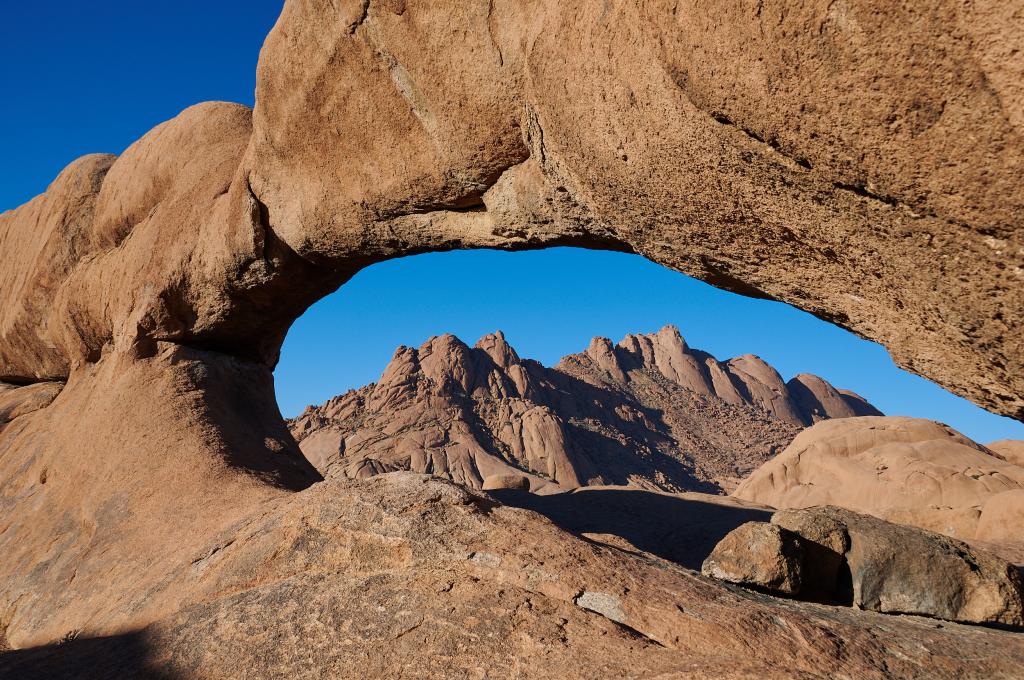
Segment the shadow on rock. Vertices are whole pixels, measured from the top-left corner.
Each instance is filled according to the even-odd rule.
[[[701,494],[666,494],[636,489],[600,487],[588,487],[571,492],[542,496],[511,489],[496,490],[487,492],[506,505],[535,511],[545,516],[564,529],[599,542],[618,544],[608,536],[621,538],[636,548],[691,569],[699,570],[703,561],[726,534],[747,521],[768,521],[771,511],[735,505],[726,497],[705,496]]]
[[[22,680],[88,680],[92,679],[143,680],[176,680],[179,676],[156,669],[148,661],[151,651],[142,633],[135,632],[116,636],[70,639],[60,643],[11,651],[0,652],[0,677]]]

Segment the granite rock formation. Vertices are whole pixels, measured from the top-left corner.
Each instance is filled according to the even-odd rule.
[[[98,617],[89,625],[66,617],[55,646],[26,649],[29,619],[43,624],[48,613],[36,607],[19,606],[11,639],[18,651],[0,656],[0,675],[21,678],[108,678],[122,676],[156,678],[233,678],[243,669],[250,676],[283,678],[460,677],[668,677],[737,679],[847,676],[866,679],[959,677],[1012,678],[1024,663],[1024,639],[1020,634],[854,610],[778,599],[712,580],[652,555],[570,535],[534,512],[498,505],[493,499],[437,478],[398,471],[364,480],[334,479],[261,506],[240,521],[180,551],[181,565],[161,578],[150,578],[138,597],[123,596],[108,616],[103,637]],[[559,496],[603,495],[610,492],[596,488]],[[125,629],[114,622],[149,621],[143,628]],[[36,640],[50,637],[37,629]]]
[[[487,476],[530,474],[533,491],[550,492],[592,484],[630,484],[673,491],[725,491],[787,446],[802,427],[825,418],[881,414],[858,395],[837,390],[819,377],[803,374],[785,383],[774,369],[756,356],[746,355],[723,363],[701,350],[690,349],[674,326],[667,326],[656,334],[629,335],[616,345],[604,338],[595,338],[585,352],[564,357],[553,369],[519,357],[500,332],[482,337],[472,349],[450,334],[432,338],[418,348],[399,347],[378,382],[336,397],[318,407],[310,407],[288,425],[306,457],[325,477],[337,474],[358,478],[400,469],[436,474],[479,489]]]
[[[953,621],[1002,625],[1019,628],[1024,625],[1024,580],[1016,567],[1000,557],[939,534],[828,506],[776,512],[769,523],[753,521],[739,526],[721,540],[703,564],[703,573],[714,578],[788,596],[855,606],[860,609],[899,614],[915,614]]]
[[[986,445],[986,448],[994,452],[1008,462],[1012,463],[1019,466],[1024,466],[1024,440],[1013,440],[1005,439],[992,442]]]
[[[831,505],[969,540],[1024,544],[1021,528],[1008,518],[1024,510],[1010,510],[1024,499],[1016,492],[1024,489],[1024,468],[1013,464],[947,426],[928,420],[900,417],[865,417],[821,422],[799,434],[784,452],[755,471],[733,492],[735,497],[781,509]],[[991,517],[981,524],[990,502],[994,503]]]
[[[704,575],[718,579],[785,595],[796,595],[801,591],[803,554],[801,540],[799,536],[774,524],[762,522],[748,522],[739,526],[724,537],[703,562],[701,570]]]
[[[890,613],[912,613],[972,623],[993,623],[1019,627],[1024,625],[1024,584],[1017,568],[997,556],[942,535],[827,506],[800,510],[788,510],[775,513],[771,520],[773,524],[799,535],[804,546],[812,542],[819,552],[804,549],[804,559],[808,560],[836,547],[835,534],[837,526],[842,534],[840,554],[842,561],[832,581],[824,580],[814,583],[817,588],[832,588],[832,600],[846,602],[859,608]],[[808,573],[815,573],[815,567],[827,566],[808,564]]]
[[[172,674],[224,676],[247,664],[261,675],[344,675],[403,658],[421,675],[556,669],[584,676],[668,672],[701,677],[761,677],[845,673],[857,677],[1013,677],[1024,663],[1019,636],[786,602],[735,591],[675,568],[657,572],[647,558],[605,552],[522,512],[472,510],[477,502],[439,504],[436,486],[409,487],[406,504],[389,509],[376,481],[321,480],[288,433],[274,402],[272,371],[288,326],[311,304],[375,261],[433,250],[481,247],[524,249],[558,244],[629,251],[732,291],[782,300],[884,344],[900,364],[999,414],[1024,415],[1022,210],[1024,29],[1018,0],[895,4],[878,0],[737,3],[465,2],[288,0],[259,58],[255,109],[217,102],[194,106],[148,133],[119,156],[93,155],[71,163],[40,197],[0,217],[0,382],[66,384],[50,405],[9,419],[0,434],[0,645],[18,649],[70,640],[41,654],[108,649],[105,641]],[[482,580],[490,555],[532,549],[523,532],[545,536],[537,552]],[[386,559],[387,519],[398,514],[419,524],[396,532],[411,537]],[[431,553],[441,537],[470,544],[479,561]],[[423,611],[426,627],[403,634],[404,611]],[[579,607],[577,599],[618,618],[617,596],[627,623]],[[452,583],[431,570],[451,564]],[[444,670],[423,665],[431,656],[444,658]]]

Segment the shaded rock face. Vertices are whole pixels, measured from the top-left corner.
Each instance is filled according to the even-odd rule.
[[[995,555],[941,535],[832,507],[822,507],[778,512],[772,517],[771,524],[800,536],[802,541],[795,550],[779,541],[774,560],[801,560],[806,574],[805,583],[812,584],[811,595],[830,594],[830,600],[880,612],[925,615],[953,621],[1001,624],[1018,627],[1024,625],[1024,584],[1017,568]],[[751,570],[771,559],[770,555],[748,555],[743,565]],[[725,550],[744,537],[729,534],[720,545]],[[794,592],[783,585],[774,589],[788,594]]]
[[[472,349],[450,334],[432,338],[417,349],[400,347],[378,382],[309,408],[289,425],[307,459],[324,474],[362,477],[399,469],[436,474],[479,489],[486,477],[529,473],[531,489],[552,491],[593,484],[630,484],[668,490],[726,490],[789,443],[802,426],[820,419],[879,412],[858,396],[841,393],[819,377],[801,375],[785,384],[777,372],[760,359],[749,355],[723,363],[703,351],[689,349],[676,328],[669,325],[653,335],[629,335],[617,345],[597,337],[584,353],[567,356],[553,369],[519,357],[500,332],[483,337]]]
[[[832,505],[969,540],[974,539],[1022,544],[1024,535],[1008,518],[1020,502],[1018,491],[1024,489],[1024,468],[1012,463],[948,427],[932,421],[902,417],[865,417],[823,421],[799,434],[781,454],[754,472],[733,492],[736,497],[782,509]],[[982,521],[990,502],[994,512],[989,521]]]

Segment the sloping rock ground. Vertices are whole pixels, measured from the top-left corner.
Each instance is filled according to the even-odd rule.
[[[881,414],[858,395],[838,390],[819,377],[802,374],[785,383],[776,371],[756,356],[748,355],[725,362],[687,346],[676,327],[667,326],[654,335],[630,335],[614,346],[605,338],[595,338],[586,352],[567,356],[553,369],[519,357],[500,332],[481,338],[472,349],[450,334],[429,339],[418,349],[399,347],[379,382],[341,395],[318,407],[311,407],[288,424],[306,457],[325,476],[363,477],[401,469],[432,473],[479,489],[488,477],[528,472],[534,492],[553,492],[591,484],[627,484],[673,491],[727,491],[755,468],[782,450],[804,426],[825,418]]]
[[[349,655],[340,674],[381,661],[339,644],[309,616],[301,646],[273,621],[317,598],[359,601],[343,575],[303,592],[280,590],[261,629],[281,633],[266,645],[225,643],[244,623],[185,642],[188,611],[231,622],[230,597],[256,596],[257,575],[240,566],[229,589],[212,594],[188,580],[191,561],[244,536],[232,532],[279,502],[317,511],[329,497],[301,491],[319,479],[284,427],[275,405],[271,372],[288,327],[306,307],[373,262],[431,250],[478,247],[519,249],[558,244],[626,250],[733,291],[783,300],[887,345],[896,362],[1000,414],[1024,414],[1021,282],[1024,260],[1018,216],[1022,213],[1024,34],[1019,2],[889,3],[881,0],[793,3],[596,2],[448,3],[288,0],[260,55],[255,111],[221,102],[195,106],[153,130],[119,156],[86,156],[67,167],[42,196],[0,218],[0,380],[67,382],[50,406],[15,418],[0,431],[0,615],[10,647],[53,644],[79,628],[83,637],[118,635],[173,619],[163,651],[197,649],[219,636],[224,643],[181,662],[224,675],[264,658],[312,676],[308,648]],[[832,675],[1014,677],[1022,666],[1019,639],[1005,634],[754,599],[682,574],[687,603],[704,621],[689,620],[667,590],[648,594],[643,608],[665,605],[681,641],[632,618],[625,624],[669,645],[653,654],[682,665],[699,658],[699,674],[771,675],[771,668],[833,669]],[[610,634],[576,649],[583,664],[605,649],[642,666],[647,655],[623,653],[637,638]],[[616,555],[605,592],[651,566]],[[609,561],[577,543],[576,562],[560,565],[568,577]],[[518,657],[480,652],[485,670],[499,672]],[[608,597],[570,597],[615,614]],[[516,637],[477,638],[481,651]],[[324,538],[324,551],[345,550],[337,535]],[[700,656],[721,631],[728,644]],[[285,578],[313,578],[301,564]]]
[[[1010,633],[782,600],[724,585],[655,557],[573,537],[532,512],[507,507],[445,481],[410,473],[391,473],[364,480],[331,480],[265,505],[225,531],[182,552],[182,565],[124,607],[135,610],[189,594],[180,611],[163,615],[140,631],[67,630],[66,644],[0,655],[0,673],[27,678],[40,668],[74,670],[68,677],[108,677],[130,670],[145,678],[236,678],[240,669],[258,677],[575,677],[810,678],[1015,677],[1024,661],[1024,637]]]
[[[832,505],[965,539],[1012,545],[1024,545],[1024,533],[1018,521],[1024,513],[1024,470],[952,429],[934,421],[902,417],[865,417],[821,422],[799,434],[784,452],[754,472],[732,493],[737,498],[782,509]]]

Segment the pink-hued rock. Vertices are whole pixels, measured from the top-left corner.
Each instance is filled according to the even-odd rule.
[[[998,544],[1009,544],[1024,548],[1024,486],[1020,488],[1002,492],[993,495],[983,504],[974,537],[978,540]]]
[[[57,397],[63,388],[63,384],[58,382],[43,382],[22,386],[12,385],[0,382],[0,429],[15,419],[46,407]]]
[[[1019,466],[1024,466],[1024,440],[1012,440],[1007,439],[991,442],[985,446],[995,452],[1009,462]]]
[[[365,457],[353,474],[369,480],[321,479],[284,428],[274,399],[272,371],[288,328],[306,308],[372,263],[427,251],[482,247],[518,249],[568,245],[634,252],[728,290],[787,302],[884,344],[898,363],[1004,416],[1024,415],[1020,213],[1024,212],[1020,2],[684,2],[454,2],[288,0],[259,57],[255,111],[226,102],[197,105],[150,131],[118,157],[90,156],[71,164],[42,196],[0,216],[0,381],[67,381],[51,405],[13,419],[0,432],[0,639],[15,648],[68,641],[37,654],[83,651],[70,672],[109,678],[112,670],[152,676],[277,676],[501,675],[741,677],[1013,677],[1024,664],[1020,636],[746,596],[653,559],[585,543],[528,513],[496,510],[492,500],[430,487],[375,493],[388,462]],[[427,457],[449,435],[453,455],[429,456],[431,468],[465,480],[499,473],[469,427],[415,434],[400,458]],[[784,414],[777,384],[769,393],[704,360],[715,392],[735,407],[751,395]],[[475,368],[443,389],[482,391]],[[509,384],[528,400],[528,375],[509,368]],[[384,380],[380,401],[401,401],[407,389]],[[569,470],[550,449],[542,455],[547,470]],[[694,374],[671,357],[668,363],[684,383]],[[669,384],[659,370],[648,389]]]
[[[335,397],[319,407],[310,407],[289,425],[308,460],[325,475],[364,476],[373,472],[404,469],[440,475],[478,489],[488,475],[527,474],[534,489],[568,489],[595,483],[628,484],[671,490],[728,490],[745,474],[786,445],[804,424],[832,416],[831,407],[846,416],[856,411],[842,399],[814,401],[814,412],[792,398],[775,371],[754,357],[723,364],[704,352],[690,349],[673,325],[652,334],[629,335],[615,346],[605,338],[594,338],[585,352],[565,357],[554,369],[520,358],[500,331],[481,338],[472,349],[450,334],[431,338],[418,349],[399,347],[378,383]],[[820,394],[839,394],[826,381],[815,378]],[[859,411],[878,413],[863,400]],[[738,365],[748,366],[752,373],[740,372]]]
[[[1024,469],[994,455],[987,449],[946,426],[933,421],[903,417],[858,417],[822,421],[798,435],[785,451],[756,470],[732,493],[738,498],[782,509],[832,505],[969,540],[983,537],[977,534],[988,503],[1006,492],[1024,489]],[[1004,524],[994,521],[984,539],[991,541],[996,534],[1010,540],[1015,537],[995,528]],[[1015,542],[1024,544],[1024,535],[1017,534]]]

